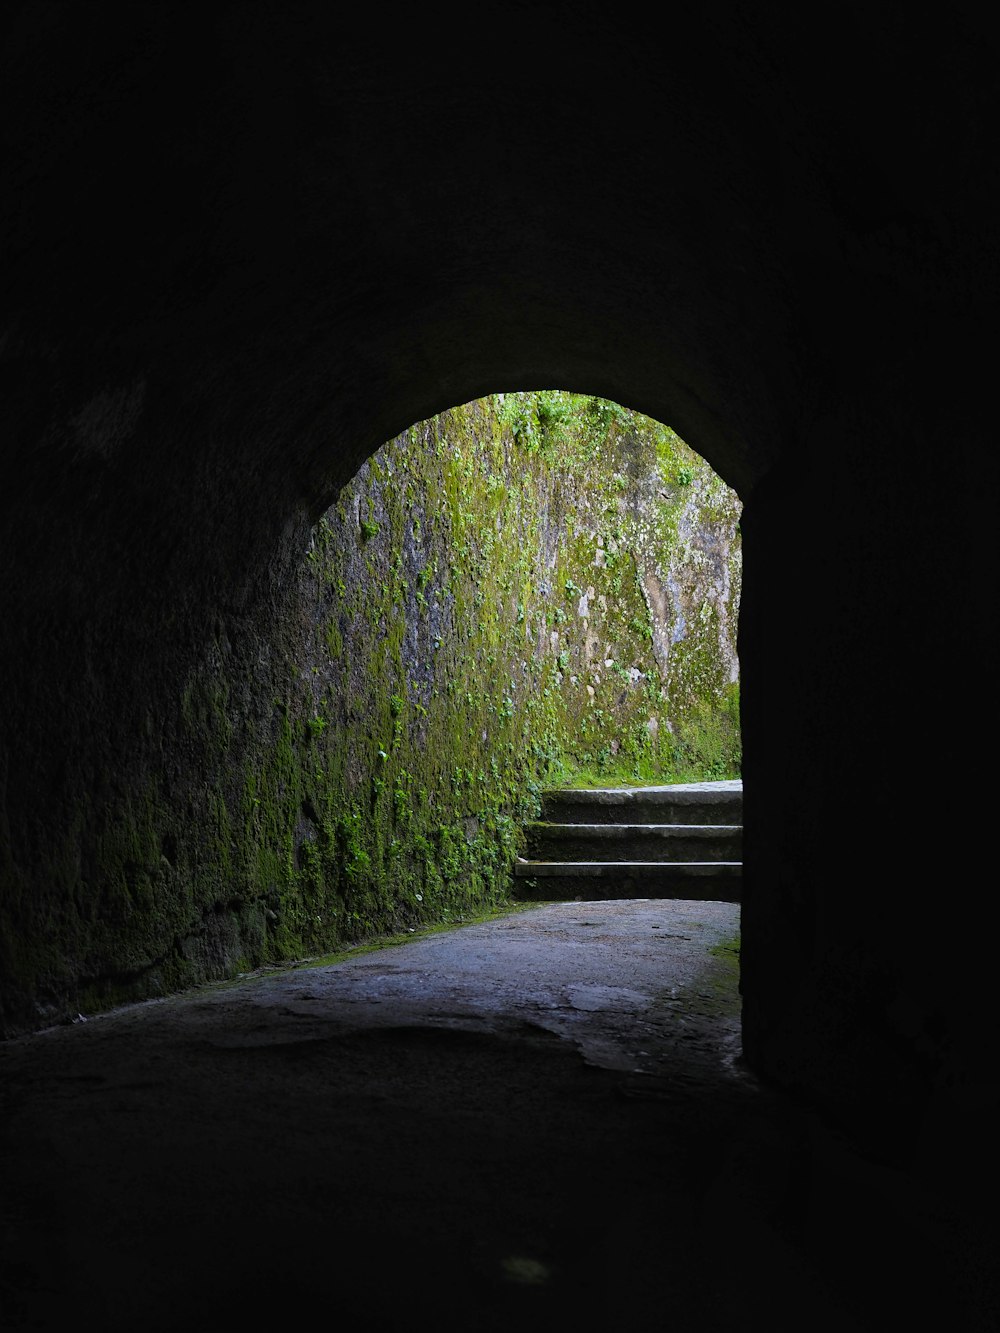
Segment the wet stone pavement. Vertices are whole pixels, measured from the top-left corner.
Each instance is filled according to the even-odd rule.
[[[723,902],[623,901],[545,904],[325,965],[295,967],[128,1008],[0,1045],[0,1329],[235,1329],[320,1320],[356,1330],[645,1330],[708,1333],[751,1326],[844,1331],[894,1327],[920,1272],[920,1310],[950,1314],[950,1329],[977,1328],[976,1301],[952,1275],[965,1262],[947,1228],[912,1227],[913,1201],[831,1127],[762,1086],[741,1064],[736,952],[740,907]],[[909,1238],[902,1253],[885,1244],[887,1228]]]

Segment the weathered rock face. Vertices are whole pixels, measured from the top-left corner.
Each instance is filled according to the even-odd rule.
[[[530,41],[506,6],[478,10],[487,47],[443,10],[337,14],[306,4],[203,11],[26,3],[8,17],[3,46],[4,234],[0,788],[3,1004],[8,1029],[61,1013],[71,996],[123,993],[159,966],[163,986],[234,966],[266,937],[273,850],[245,863],[245,848],[276,844],[253,830],[261,794],[246,790],[247,758],[269,736],[274,791],[289,783],[282,698],[304,686],[273,632],[297,613],[297,571],[312,528],[368,456],[412,423],[488,393],[555,385],[603,396],[670,423],[741,496],[744,547],[739,640],[746,808],[743,976],[745,1049],[756,1068],[857,1118],[877,1099],[892,1126],[968,1125],[982,1105],[979,1051],[993,959],[981,936],[955,947],[911,903],[911,886],[928,880],[958,894],[982,872],[926,836],[926,805],[899,782],[912,774],[984,782],[989,747],[952,701],[992,659],[984,612],[993,595],[989,471],[995,458],[990,330],[997,300],[993,59],[971,16],[922,19],[886,6],[843,12],[817,45],[812,14],[690,6],[673,12],[668,47],[634,15],[571,7],[531,11]],[[851,792],[855,819],[893,831],[860,862],[843,820]],[[932,798],[943,826],[964,814],[965,800],[950,786]],[[187,822],[200,828],[197,856],[182,851]],[[264,887],[257,899],[231,888],[241,875]],[[647,567],[646,590],[654,603],[665,580]]]
[[[302,622],[313,626],[297,651],[311,689],[293,733],[304,727],[326,784],[308,796],[325,855],[320,879],[335,896],[347,863],[361,859],[367,880],[420,916],[470,906],[470,878],[501,894],[516,840],[515,818],[531,806],[537,786],[584,771],[601,782],[733,775],[739,768],[738,667],[734,645],[741,568],[736,495],[669,429],[603,400],[552,392],[495,396],[451,410],[389,442],[367,463],[316,527],[300,579]],[[387,903],[368,928],[392,919]],[[352,821],[350,839],[342,838],[347,810]]]
[[[505,752],[535,780],[586,771],[603,782],[734,776],[739,770],[737,622],[741,573],[738,497],[671,430],[610,402],[557,392],[496,395],[419,424],[378,451],[319,523],[307,567],[330,589],[324,640],[312,653],[311,666],[320,673],[331,650],[345,662],[339,692],[354,701],[370,696],[375,717],[396,697],[395,721],[378,723],[384,735],[410,730],[414,718],[449,713],[451,731],[437,734],[432,747],[444,769],[489,767]],[[429,723],[419,727],[425,749]],[[350,730],[345,714],[336,731]],[[482,751],[467,750],[474,736]]]

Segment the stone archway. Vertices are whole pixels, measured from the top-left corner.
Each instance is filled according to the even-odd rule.
[[[84,985],[112,998],[139,990],[152,960],[169,965],[176,925],[159,898],[99,897],[103,859],[128,864],[157,833],[157,810],[190,800],[182,707],[212,723],[262,707],[255,676],[308,526],[368,453],[411,422],[490,391],[558,384],[612,397],[675,426],[745,500],[744,670],[748,840],[744,972],[747,1052],[759,1071],[862,1120],[945,1123],[981,1105],[975,1024],[985,976],[910,906],[914,883],[954,883],[953,843],[924,838],[928,805],[947,823],[967,808],[950,781],[914,796],[902,781],[932,756],[943,778],[982,772],[983,747],[949,702],[982,667],[989,591],[986,490],[974,480],[990,456],[978,314],[996,299],[996,269],[981,208],[994,167],[979,125],[993,83],[973,27],[958,19],[947,33],[846,14],[822,51],[784,15],[677,11],[666,40],[639,18],[574,7],[480,12],[494,39],[482,47],[446,11],[333,21],[321,7],[259,5],[192,18],[183,9],[25,5],[9,20],[3,86],[11,144],[5,378],[11,446],[4,451],[4,799],[5,1024],[13,1031],[59,1012]],[[239,904],[220,901],[201,968],[224,968],[244,929]],[[229,655],[240,687],[224,699],[185,697],[185,684],[212,655]],[[927,110],[920,78],[931,71],[955,93]]]

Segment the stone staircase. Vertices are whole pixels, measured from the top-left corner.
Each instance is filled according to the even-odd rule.
[[[742,876],[742,784],[741,780],[632,788],[558,789],[543,793],[540,819],[526,826],[525,856],[515,864],[514,896],[521,901],[591,900],[629,898],[664,898],[739,902]]]

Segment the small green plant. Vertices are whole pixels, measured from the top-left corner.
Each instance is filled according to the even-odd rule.
[[[401,824],[408,821],[411,815],[410,795],[403,781],[404,775],[397,782],[393,790],[393,809],[396,821]]]

